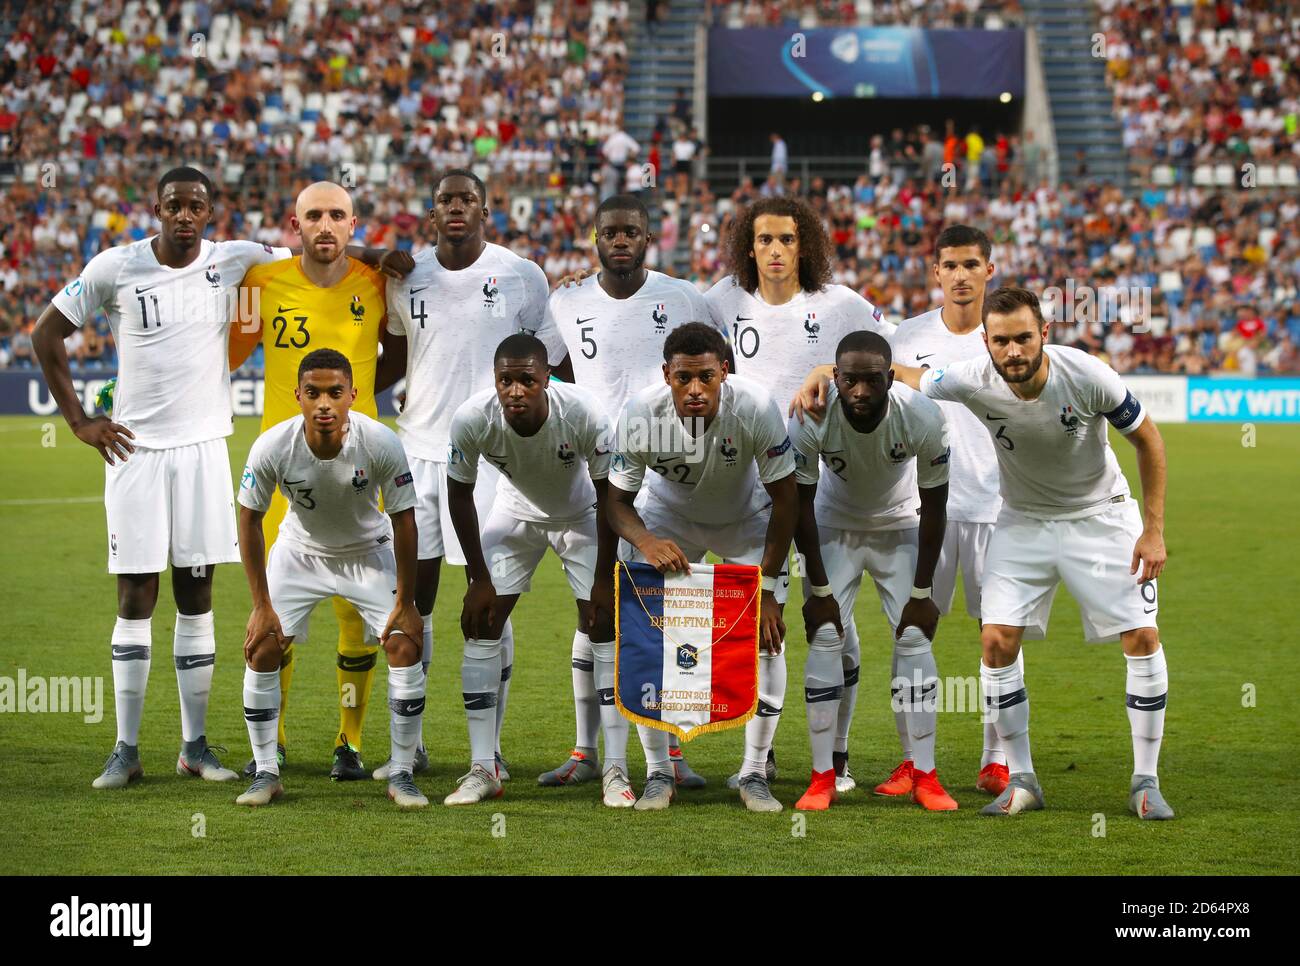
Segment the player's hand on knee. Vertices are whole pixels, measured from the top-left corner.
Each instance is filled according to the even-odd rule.
[[[638,547],[639,552],[645,557],[646,561],[656,568],[660,573],[680,571],[689,574],[691,570],[690,563],[683,551],[672,541],[648,535]]]
[[[125,463],[129,453],[134,453],[134,448],[128,440],[135,438],[131,430],[114,422],[106,416],[98,416],[85,420],[73,428],[78,438],[98,451],[103,459],[110,465],[115,465],[114,456]]]
[[[807,637],[811,640],[818,628],[825,624],[833,624],[839,637],[844,637],[844,631],[839,606],[834,597],[820,597],[812,596],[806,601],[802,609]]]
[[[1138,574],[1140,565],[1141,569],[1137,582],[1142,583],[1156,579],[1163,570],[1167,558],[1167,554],[1162,534],[1145,528],[1135,545],[1132,557],[1130,574]]]
[[[782,617],[781,606],[777,602],[773,593],[765,590],[762,594],[760,613],[760,637],[762,648],[770,654],[779,654],[786,634],[786,628]]]
[[[461,630],[466,639],[488,639],[492,628],[496,621],[496,595],[494,587],[490,580],[472,580],[469,585],[464,600],[461,618]]]
[[[423,620],[412,600],[396,604],[380,636],[381,643],[387,652],[389,639],[395,634],[399,636],[396,643],[400,643],[403,636],[410,642],[412,647],[422,647],[423,637]]]
[[[606,635],[612,636],[614,620],[613,585],[611,580],[598,579],[592,587],[587,618],[587,634],[595,640],[599,632],[601,641],[607,639]]]
[[[903,609],[895,634],[896,640],[900,638],[905,627],[910,626],[915,626],[932,642],[935,637],[939,615],[939,609],[931,597],[910,599]]]
[[[245,659],[249,666],[256,666],[262,658],[273,657],[277,667],[283,654],[289,643],[284,634],[277,614],[269,605],[255,607],[251,614],[247,625],[244,646]]]

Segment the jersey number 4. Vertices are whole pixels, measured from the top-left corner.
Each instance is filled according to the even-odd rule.
[[[288,328],[289,319],[279,314],[273,318],[272,323],[276,333],[274,346],[278,348],[287,348],[291,347],[299,349],[305,348],[310,343],[310,336],[305,327],[308,316],[296,316],[292,318],[298,324],[295,332],[289,333]]]

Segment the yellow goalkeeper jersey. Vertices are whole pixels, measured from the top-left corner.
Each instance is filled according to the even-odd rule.
[[[257,317],[252,326],[232,325],[230,340],[231,371],[246,359],[260,340],[264,348],[265,383],[261,432],[302,412],[295,396],[300,361],[311,352],[325,347],[337,350],[350,360],[357,397],[353,408],[372,417],[378,417],[374,388],[380,338],[386,316],[384,274],[348,256],[349,272],[331,288],[321,288],[304,275],[299,256],[257,266],[246,273],[242,287],[258,292],[244,294],[241,304],[257,307]]]

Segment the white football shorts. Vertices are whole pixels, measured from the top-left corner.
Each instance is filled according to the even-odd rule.
[[[447,465],[445,461],[433,461],[410,457],[409,462],[417,498],[415,509],[418,538],[418,559],[425,560],[446,556],[446,563],[463,567],[466,561],[451,521],[447,501]],[[499,471],[485,460],[480,460],[474,496],[480,527],[484,526],[494,503]]]
[[[961,572],[967,614],[979,621],[981,613],[981,588],[983,583],[988,545],[992,537],[994,524],[956,521],[949,520],[946,526],[944,544],[933,577],[933,597],[943,616],[950,613],[954,599],[959,568]]]
[[[367,640],[377,640],[393,610],[397,585],[395,557],[391,549],[344,557],[327,557],[303,553],[278,540],[269,553],[266,569],[271,602],[286,636],[294,636],[301,642],[307,639],[310,615],[318,602],[340,596],[356,607],[366,625]]]
[[[532,577],[549,547],[559,556],[571,589],[577,600],[589,600],[594,579],[597,556],[597,529],[594,509],[580,523],[554,525],[520,520],[498,510],[489,515],[481,536],[484,555],[497,595],[525,594],[530,588]]]
[[[240,561],[232,481],[226,439],[219,438],[184,446],[162,449],[136,449],[127,459],[105,467],[105,503],[108,537],[108,572],[116,574],[155,574],[167,569],[169,563],[176,568],[203,566]]]
[[[985,623],[1025,628],[1025,639],[1044,638],[1056,589],[1062,582],[1079,604],[1086,639],[1091,642],[1115,641],[1123,631],[1157,625],[1157,589],[1155,580],[1141,583],[1130,572],[1132,550],[1143,530],[1140,508],[1128,497],[1095,515],[1080,519],[1047,521],[1026,517],[1004,507],[999,515],[986,557],[981,609]]]

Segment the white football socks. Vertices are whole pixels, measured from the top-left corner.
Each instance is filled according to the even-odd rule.
[[[504,626],[501,639],[501,667],[495,714],[495,727],[494,750],[495,754],[501,754],[501,735],[509,694],[515,648],[512,622],[508,619]]]
[[[908,732],[911,757],[915,771],[927,774],[935,769],[935,736],[939,680],[931,642],[917,626],[908,625],[894,644],[898,681],[902,685],[903,715]]]
[[[498,714],[497,704],[502,677],[502,640],[466,639],[461,672],[464,704],[467,718],[472,763],[481,764],[490,775],[497,775],[495,760]]]
[[[615,645],[613,641],[604,643],[591,642],[591,647],[593,654],[594,680],[599,702],[599,710],[604,738],[604,757],[602,763],[604,769],[617,765],[627,774],[627,746],[629,735],[629,723],[617,709],[614,693],[616,684],[614,653]]]
[[[765,776],[767,760],[782,711],[787,679],[786,659],[783,640],[780,645],[780,653],[774,655],[760,649],[758,681],[758,708],[755,716],[748,721],[745,727],[745,744],[744,757],[740,773],[741,777],[750,774]]]
[[[151,661],[151,619],[129,620],[118,617],[112,635],[112,662],[118,740],[132,747],[137,745]]]
[[[388,671],[388,694],[390,713],[390,732],[391,748],[389,768],[390,777],[399,772],[412,772],[416,747],[420,740],[422,719],[425,703],[425,686],[426,676],[419,663],[405,667],[395,667],[390,664]]]
[[[912,753],[910,735],[904,710],[905,696],[897,681],[899,673],[899,654],[896,647],[891,654],[890,677],[890,705],[893,713],[894,721],[902,752],[902,760],[912,760]]]
[[[258,672],[246,666],[244,678],[243,695],[244,714],[257,771],[264,771],[279,775],[279,770],[276,745],[281,698],[279,671]]]
[[[1011,774],[1033,771],[1028,731],[1029,723],[1029,705],[1021,667],[1015,662],[1003,668],[990,668],[981,661],[980,671],[985,697],[985,715],[992,716],[1001,743],[1007,758],[1007,766]]]
[[[985,715],[983,725],[983,736],[984,742],[980,765],[981,771],[990,764],[1007,765],[1006,754],[1002,747],[1001,740],[998,736],[995,722],[990,716]],[[1023,678],[1024,671],[1023,646],[1017,654],[1016,662]]]
[[[595,756],[601,724],[600,705],[597,698],[593,661],[593,645],[587,633],[579,630],[574,635],[571,653],[571,670],[576,722],[576,748],[586,754]]]
[[[674,771],[669,759],[669,735],[665,732],[645,725],[637,724],[637,730],[643,749],[646,762],[646,770],[647,778],[657,773],[663,773],[673,777]]]
[[[188,615],[177,613],[174,634],[174,660],[180,701],[182,736],[185,742],[194,741],[205,735],[205,723],[214,668],[216,646],[213,615],[211,611],[197,615]]]
[[[428,670],[432,659],[434,642],[433,629],[433,615],[431,611],[428,615],[422,615],[423,627],[423,641],[421,665],[427,680]]]
[[[1134,757],[1134,774],[1155,776],[1162,741],[1168,686],[1167,665],[1163,648],[1161,645],[1153,654],[1145,656],[1126,656],[1127,668],[1126,697],[1127,712],[1131,727]]]
[[[834,751],[847,754],[849,732],[856,704],[860,674],[860,643],[855,621],[851,616],[844,624],[845,635],[841,659],[844,671],[844,683],[838,711],[835,734]]]
[[[834,727],[837,721],[843,688],[844,669],[841,657],[842,639],[837,633],[833,624],[822,624],[815,632],[809,643],[809,652],[805,668],[805,697],[814,772],[824,772],[833,768],[833,755],[835,739]]]

